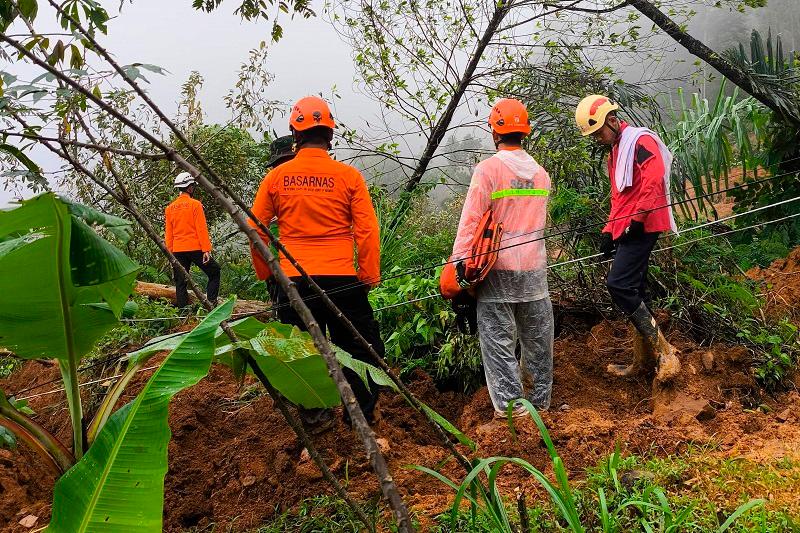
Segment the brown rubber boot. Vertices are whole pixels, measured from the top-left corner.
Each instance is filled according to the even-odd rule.
[[[658,368],[656,376],[656,381],[660,383],[666,383],[671,381],[677,377],[680,373],[681,365],[678,355],[679,351],[667,341],[663,334],[659,330],[655,352],[658,356]]]
[[[641,334],[653,360],[657,363],[656,382],[665,383],[674,379],[680,372],[681,365],[678,357],[679,351],[668,342],[658,327],[655,319],[643,302],[630,317],[631,322]]]
[[[656,360],[654,352],[650,350],[648,344],[640,332],[633,327],[631,329],[633,355],[634,353],[633,361],[630,365],[616,364],[609,364],[607,367],[607,372],[618,377],[633,377],[648,374],[652,372],[656,365]]]

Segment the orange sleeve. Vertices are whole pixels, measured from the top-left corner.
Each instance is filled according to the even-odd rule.
[[[353,222],[353,229],[358,255],[358,270],[357,275],[359,280],[373,287],[380,283],[380,230],[370,195],[364,178],[358,171],[354,170],[354,189],[351,199],[351,214]]]
[[[274,206],[269,192],[271,172],[262,181],[258,190],[251,210],[257,219],[268,227],[274,215]],[[272,275],[270,267],[260,254],[251,243],[250,245],[253,264],[257,277],[262,280],[269,279]],[[257,230],[262,241],[268,244],[269,239],[253,220],[248,220],[248,223]]]
[[[172,221],[169,212],[168,206],[165,210],[165,243],[167,248],[171,253],[173,250],[174,240],[174,236],[172,226]]]
[[[203,207],[201,203],[197,202],[195,206],[194,213],[195,230],[201,247],[201,252],[210,252],[212,248]]]

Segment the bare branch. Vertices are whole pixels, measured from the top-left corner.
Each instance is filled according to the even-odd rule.
[[[65,145],[94,150],[101,153],[107,152],[139,159],[148,160],[163,160],[167,158],[163,153],[151,154],[135,151],[116,148],[109,146],[92,143],[88,143],[62,138],[50,137],[36,134],[15,132],[6,130],[0,130],[0,135],[5,135],[29,139],[38,141],[57,142]]]

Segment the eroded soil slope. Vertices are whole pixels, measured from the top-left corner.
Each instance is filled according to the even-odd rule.
[[[564,331],[556,343],[554,405],[543,417],[572,476],[579,479],[585,467],[594,465],[620,442],[624,452],[664,455],[683,451],[690,442],[717,445],[715,453],[728,457],[742,456],[755,461],[800,456],[800,396],[791,392],[776,398],[760,397],[749,373],[746,349],[724,346],[698,347],[676,330],[669,337],[683,352],[684,372],[673,388],[654,395],[648,382],[607,378],[603,370],[608,361],[624,361],[631,356],[625,324],[604,322],[594,327]],[[171,532],[215,524],[223,531],[242,531],[256,526],[307,497],[331,491],[311,461],[303,459],[301,446],[270,401],[253,386],[243,394],[226,368],[215,365],[206,380],[177,396],[170,408],[170,425],[174,434],[169,450],[169,472],[166,479],[165,530]],[[442,485],[421,473],[404,467],[413,463],[434,467],[447,456],[421,418],[398,396],[384,393],[380,402],[381,415],[374,430],[388,443],[387,456],[396,479],[410,506],[422,516],[444,511],[452,497]],[[504,424],[493,421],[489,398],[485,388],[471,396],[437,391],[429,377],[419,373],[408,379],[413,390],[423,399],[456,424],[478,443],[478,456],[517,455],[548,471],[546,452],[531,421],[521,422],[519,441],[514,441]],[[27,515],[39,516],[37,527],[48,521],[54,480],[26,449],[15,452],[0,450],[0,523],[2,531],[31,531],[17,523]],[[347,479],[348,489],[360,500],[379,497],[377,484],[354,435],[340,423],[335,429],[314,439],[338,478]],[[40,421],[66,442],[70,441],[68,417],[63,392],[30,399]],[[30,362],[0,386],[11,393],[58,377],[57,366]],[[505,490],[538,490],[533,482],[518,471],[509,469],[500,481]],[[84,400],[91,409],[104,388],[102,382],[94,389],[84,391]],[[454,479],[464,476],[452,460],[443,470]],[[148,374],[140,374],[126,401],[140,388]],[[56,382],[27,393],[34,394],[59,388]],[[770,415],[752,409],[760,404],[771,406]]]

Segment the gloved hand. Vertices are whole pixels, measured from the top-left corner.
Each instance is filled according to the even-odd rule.
[[[473,335],[477,335],[477,300],[467,291],[462,291],[459,295],[454,298],[451,303],[456,316],[456,321],[459,331],[464,334]]]
[[[630,224],[626,229],[624,233],[626,238],[631,238],[635,239],[644,236],[644,223],[634,220],[632,220]]]
[[[614,242],[611,234],[607,232],[602,233],[601,242],[599,247],[599,251],[603,254],[603,259],[608,259],[614,254],[615,248]]]
[[[274,277],[271,276],[265,281],[267,289],[271,302],[273,306],[277,303],[279,287],[277,282]]]
[[[461,288],[466,289],[470,287],[471,283],[466,279],[466,275],[465,266],[463,261],[459,261],[455,266],[456,276],[456,280]]]

